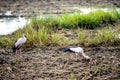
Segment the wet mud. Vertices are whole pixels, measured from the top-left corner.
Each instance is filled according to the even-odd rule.
[[[120,7],[120,0],[1,0],[0,3],[0,13],[5,13],[7,11],[11,11],[12,15],[18,15],[20,12],[24,14],[24,16],[33,16],[38,15],[36,16],[43,14],[60,14],[68,12],[72,12],[79,11],[79,8],[82,7],[104,7],[102,8],[109,7]]]
[[[73,76],[75,80],[119,80],[120,78],[120,48],[118,47],[115,48],[111,47],[101,47],[83,48],[85,49],[85,53],[91,57],[90,61],[85,60],[80,53],[77,57],[74,53],[66,52],[64,52],[64,48],[52,47],[46,47],[44,48],[25,49],[24,49],[22,53],[23,57],[22,57],[18,54],[16,54],[16,56],[13,54],[11,49],[1,49],[0,52],[0,79],[3,80],[70,80],[72,76]]]

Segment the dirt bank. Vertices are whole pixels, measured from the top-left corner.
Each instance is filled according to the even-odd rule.
[[[12,11],[12,14],[16,15],[17,13],[21,12],[25,13],[23,14],[27,16],[35,15],[39,15],[43,13],[44,14],[60,14],[64,12],[71,12],[78,11],[78,8],[82,6],[88,7],[92,6],[103,7],[112,7],[110,6],[114,7],[112,6],[116,7],[120,7],[120,0],[1,0],[0,3],[0,12],[4,12],[3,13],[7,11]]]
[[[90,48],[85,49],[86,54],[88,54],[91,58],[91,60],[89,61],[85,61],[83,57],[81,55],[75,56],[74,53],[65,53],[63,50],[65,49],[62,49],[54,47],[50,47],[46,48],[42,48],[28,49],[24,50],[23,55],[24,56],[21,60],[20,57],[17,59],[15,59],[13,54],[11,51],[11,49],[1,49],[0,52],[0,79],[3,80],[69,80],[72,73],[76,79],[77,80],[119,80],[120,78],[120,56],[119,51],[120,53],[120,48],[106,48],[102,47]]]

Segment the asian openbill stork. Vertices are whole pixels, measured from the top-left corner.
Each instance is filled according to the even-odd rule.
[[[69,47],[71,48],[67,48],[66,47],[65,52],[67,51],[72,52],[74,52],[77,56],[80,52],[84,58],[88,60],[90,59],[90,57],[84,53],[84,52],[83,48],[79,47]]]
[[[23,43],[24,45],[27,39],[26,34],[23,34],[21,38],[18,39],[15,43],[13,47],[13,51],[16,55],[18,50],[20,51],[20,56],[21,54],[21,48],[23,45]]]

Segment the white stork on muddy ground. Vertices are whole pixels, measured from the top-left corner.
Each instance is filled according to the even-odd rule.
[[[65,52],[67,51],[72,52],[74,52],[77,56],[80,52],[84,58],[88,60],[90,59],[90,57],[84,53],[84,52],[83,48],[79,47],[69,47],[71,48],[67,48],[66,47]]]
[[[21,53],[21,48],[24,43],[25,45],[25,43],[27,39],[26,34],[23,34],[22,37],[17,40],[14,45],[13,48],[12,48],[14,53],[17,54],[18,49],[20,52],[20,56],[22,56]]]

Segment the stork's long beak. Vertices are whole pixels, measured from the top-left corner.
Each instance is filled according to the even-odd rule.
[[[87,59],[89,59],[91,58],[84,53],[82,53],[83,57]]]
[[[25,36],[27,39],[29,38],[25,35]]]

